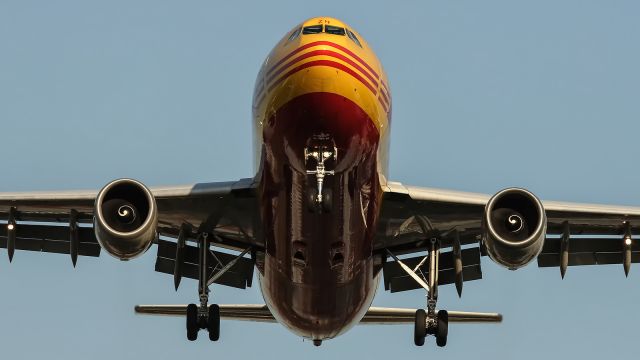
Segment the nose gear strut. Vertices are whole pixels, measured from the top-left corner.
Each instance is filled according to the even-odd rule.
[[[335,175],[335,171],[326,167],[334,166],[337,161],[338,151],[333,141],[329,140],[328,136],[324,135],[312,140],[324,140],[323,142],[317,141],[316,144],[311,144],[304,149],[305,166],[307,165],[306,175],[315,175],[316,181],[316,187],[311,195],[311,205],[314,207],[326,210],[330,208],[330,195],[324,188],[324,182],[325,176],[331,175]],[[311,160],[315,160],[315,169],[309,169],[310,165],[314,164]],[[332,160],[331,165],[327,165],[328,160]]]

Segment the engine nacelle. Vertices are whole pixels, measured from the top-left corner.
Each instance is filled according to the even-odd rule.
[[[546,233],[547,220],[544,208],[540,200],[529,191],[517,188],[508,188],[499,192],[492,197],[486,205],[483,220],[483,241],[488,254],[494,261],[512,270],[525,266],[538,256],[542,249]]]
[[[102,248],[111,255],[122,260],[128,260],[136,257],[147,251],[157,236],[157,223],[158,219],[156,201],[150,190],[138,181],[130,179],[118,179],[107,184],[98,194],[95,205],[94,216],[94,230],[98,241]]]

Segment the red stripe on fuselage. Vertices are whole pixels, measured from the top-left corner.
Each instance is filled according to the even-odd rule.
[[[343,71],[349,74],[358,80],[364,85],[375,95],[377,95],[377,89],[372,86],[369,82],[356,72],[350,68],[343,64],[334,61],[326,60],[315,60],[300,65],[292,69],[276,80],[269,86],[269,91],[271,91],[281,82],[293,74],[307,68],[317,66],[323,66],[332,67]]]
[[[386,91],[387,94],[390,94],[390,90],[389,90],[387,85],[386,85],[384,81],[381,81],[382,86],[383,86]]]
[[[297,48],[285,56],[267,71],[267,79],[254,98],[258,100],[256,106],[264,99],[266,91],[272,91],[275,86],[292,74],[309,67],[314,66],[330,66],[346,72],[354,77],[366,86],[377,98],[380,103],[388,114],[390,106],[390,97],[388,88],[384,81],[380,80],[382,98],[378,93],[378,83],[379,75],[371,66],[351,51],[343,46],[329,41],[316,41]],[[340,63],[328,60],[318,60],[303,64],[291,70],[278,79],[277,76],[281,74],[288,68],[303,60],[314,56],[330,56],[342,60],[355,68],[372,82],[372,85],[356,72]],[[334,51],[322,49],[312,51],[297,57],[281,67],[280,66],[296,54],[312,47],[322,45],[330,46],[342,51],[351,56],[366,68],[366,70],[354,61],[343,55]],[[324,61],[324,65],[319,63]],[[271,84],[270,86],[263,86]]]
[[[352,57],[359,62],[371,72],[376,79],[380,78],[377,73],[370,65],[355,54],[351,51],[343,46],[329,41],[317,41],[302,46],[297,48],[278,61],[267,73],[267,77],[272,72],[279,66],[291,57],[300,52],[311,47],[322,45],[330,46],[340,50],[344,52]]]
[[[379,94],[378,99],[383,108],[386,114],[387,112],[388,114],[388,105],[384,102],[384,98],[383,100]],[[383,92],[379,93],[382,94],[382,93]]]
[[[367,77],[372,83],[374,87],[378,86],[377,80],[370,74],[355,62],[343,55],[334,51],[328,50],[315,50],[301,55],[280,68],[280,69],[270,75],[267,81],[269,83],[274,80],[277,76],[283,72],[288,68],[298,62],[313,56],[327,56],[339,59],[347,63],[355,68]]]
[[[388,106],[390,102],[389,101],[389,96],[388,98],[387,94],[383,88],[382,88],[380,92],[383,97],[384,100],[386,105]]]

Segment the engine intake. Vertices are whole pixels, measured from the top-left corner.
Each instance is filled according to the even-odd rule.
[[[111,255],[122,260],[128,260],[136,257],[147,251],[157,236],[157,208],[154,196],[148,188],[138,181],[130,179],[118,179],[107,184],[98,194],[95,205],[94,226],[96,237],[101,247]]]
[[[512,270],[520,268],[531,262],[541,251],[545,240],[547,221],[545,211],[541,201],[530,192],[519,188],[507,188],[494,195],[486,205],[483,220],[483,241],[488,254],[494,261]]]

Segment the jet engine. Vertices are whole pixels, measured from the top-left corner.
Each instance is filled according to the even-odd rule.
[[[547,220],[544,208],[540,200],[529,191],[517,188],[507,188],[494,195],[486,205],[483,217],[483,242],[489,256],[496,262],[512,270],[523,267],[535,259],[542,249],[546,233]]]
[[[154,197],[150,190],[140,182],[130,179],[117,179],[108,184],[97,194],[94,213],[94,230],[98,241],[102,248],[111,255],[121,260],[127,260],[137,257],[146,251],[157,237],[157,224],[158,218],[156,202]]]

